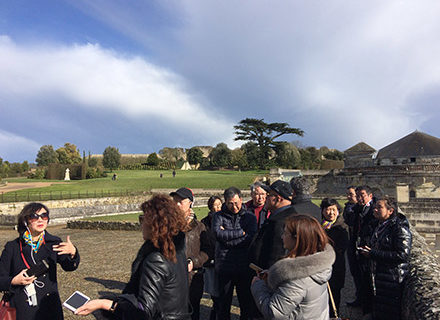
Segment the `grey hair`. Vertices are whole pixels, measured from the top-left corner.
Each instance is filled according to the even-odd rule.
[[[258,181],[256,182],[251,185],[250,186],[250,191],[253,192],[259,187],[261,188],[264,185],[260,182]]]
[[[306,177],[302,176],[300,177],[295,177],[291,179],[290,184],[293,190],[297,196],[302,195],[310,195],[312,186],[310,182]]]

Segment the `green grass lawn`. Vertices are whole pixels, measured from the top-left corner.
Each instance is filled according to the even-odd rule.
[[[112,173],[106,178],[66,181],[48,180],[37,180],[21,178],[8,179],[9,182],[51,182],[58,183],[48,187],[21,190],[3,194],[4,198],[9,196],[13,202],[17,196],[19,200],[33,200],[32,196],[40,193],[46,195],[40,200],[47,200],[49,196],[56,199],[58,194],[63,193],[62,198],[69,198],[101,196],[115,196],[119,192],[140,192],[163,188],[176,189],[183,186],[195,189],[197,188],[210,189],[224,189],[231,186],[235,186],[242,189],[247,189],[257,176],[267,175],[267,171],[183,171],[177,170],[177,174],[175,178],[172,177],[172,170],[120,170],[115,172],[118,178],[115,182],[111,180]],[[164,178],[159,178],[162,172]],[[81,196],[77,196],[80,192]]]

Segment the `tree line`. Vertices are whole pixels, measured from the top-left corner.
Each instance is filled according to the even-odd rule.
[[[267,169],[273,167],[300,169],[320,169],[324,160],[343,160],[343,152],[325,147],[318,148],[312,147],[302,147],[297,143],[289,142],[279,139],[283,136],[294,135],[301,137],[305,134],[300,128],[293,128],[287,123],[268,123],[263,119],[247,118],[240,121],[234,128],[235,140],[246,142],[240,147],[232,150],[224,143],[219,143],[214,147],[203,147],[204,151],[196,146],[188,149],[164,147],[158,153],[151,153],[144,159],[138,159],[129,163],[123,163],[123,159],[117,147],[109,146],[104,150],[102,160],[90,156],[86,157],[84,151],[82,158],[78,149],[74,144],[66,143],[61,147],[55,150],[52,145],[43,145],[38,152],[35,160],[38,168],[32,175],[37,178],[44,178],[44,168],[53,163],[65,165],[85,163],[87,167],[87,177],[93,178],[105,175],[104,169],[141,169],[146,168],[169,169],[180,168],[186,160],[192,165],[202,169],[234,168],[243,170],[258,169]],[[20,175],[29,171],[29,165],[26,161],[22,163],[9,163],[0,159],[0,178],[9,176]]]

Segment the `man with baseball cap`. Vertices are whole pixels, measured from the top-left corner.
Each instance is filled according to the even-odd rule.
[[[269,188],[270,190],[266,202],[266,207],[271,213],[268,219],[265,220],[251,246],[249,251],[251,262],[264,269],[267,269],[271,266],[278,260],[285,255],[285,251],[281,237],[284,230],[284,220],[293,213],[291,207],[292,189],[289,183],[281,180],[277,180],[271,184]]]
[[[194,200],[194,195],[191,189],[183,187],[175,191],[170,193],[170,195],[180,208],[188,222],[189,229],[185,234],[185,242],[186,246],[185,253],[188,259],[188,268],[190,283],[189,293],[190,301],[193,311],[192,316],[192,320],[198,320],[200,316],[200,301],[203,295],[204,280],[203,279],[203,265],[209,260],[208,253],[213,250],[207,234],[205,225],[197,220],[192,209],[192,207]]]

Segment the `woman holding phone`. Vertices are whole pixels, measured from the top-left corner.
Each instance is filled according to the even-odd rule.
[[[144,242],[137,255],[132,265],[132,275],[122,294],[115,299],[98,299],[90,301],[76,310],[75,314],[82,315],[87,315],[98,309],[110,311],[115,319],[175,319],[184,320],[191,319],[191,314],[188,309],[189,303],[188,294],[189,290],[188,267],[184,249],[185,245],[185,233],[187,226],[187,222],[176,203],[168,195],[155,195],[148,201],[144,202],[141,206],[143,214],[139,216]]]
[[[19,237],[12,241],[6,243],[0,259],[0,290],[9,292],[11,306],[16,308],[17,320],[50,319],[63,319],[63,313],[57,283],[56,265],[58,262],[65,271],[72,271],[78,268],[80,258],[77,250],[68,237],[66,242],[62,242],[60,238],[52,235],[46,230],[49,220],[49,209],[41,203],[28,203],[22,210],[18,216],[18,229]],[[35,275],[30,275],[37,265],[40,272]]]
[[[282,236],[284,247],[288,253],[285,258],[279,260],[266,272],[253,279],[251,290],[258,308],[265,319],[306,319],[325,320],[329,319],[329,312],[327,284],[332,272],[332,265],[335,260],[335,253],[328,241],[328,237],[316,219],[309,216],[301,215],[292,215],[286,219],[284,232]]]

